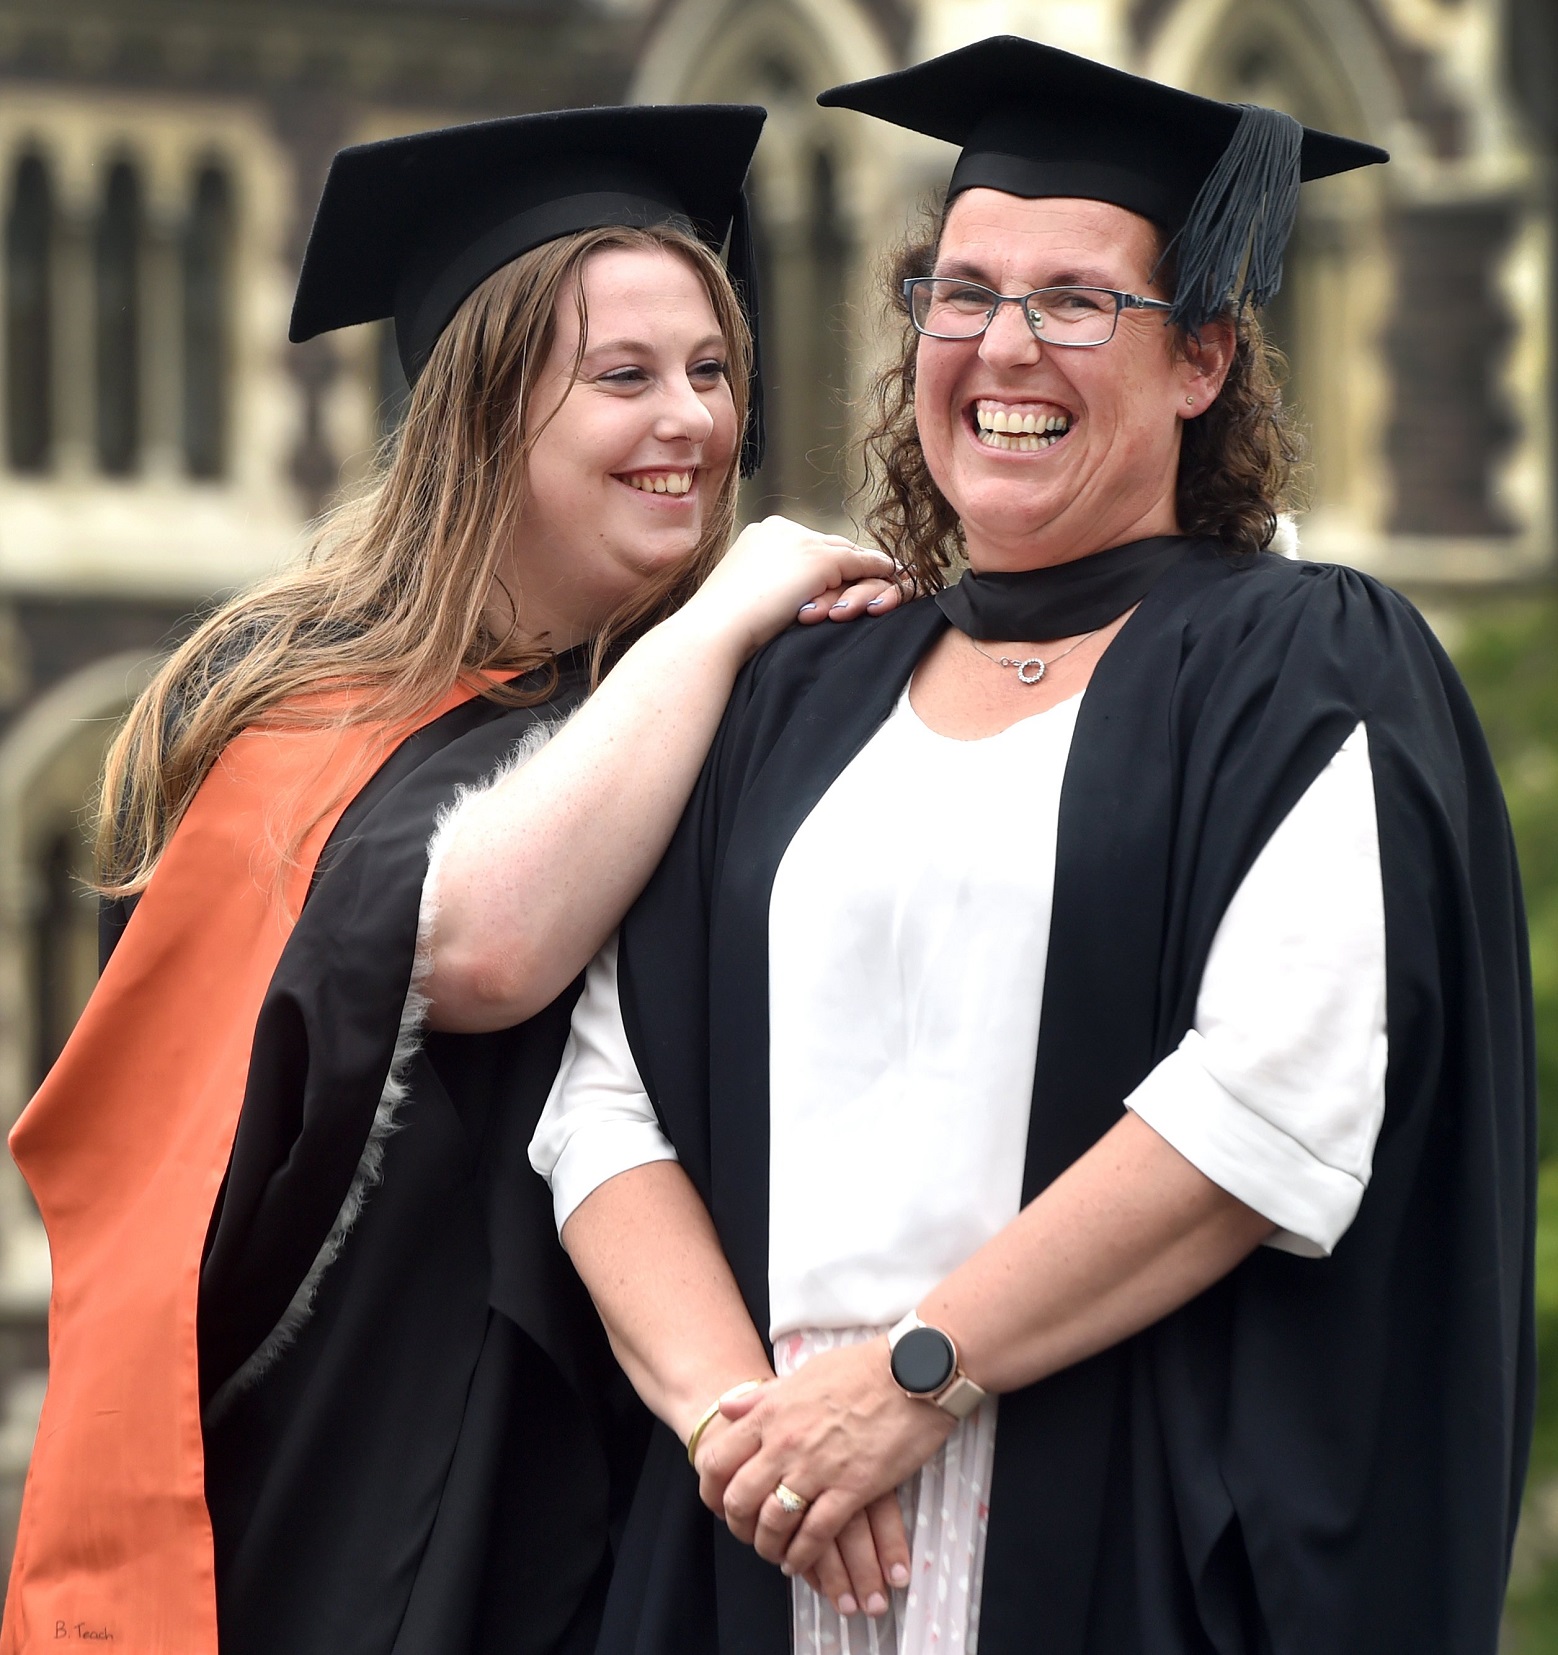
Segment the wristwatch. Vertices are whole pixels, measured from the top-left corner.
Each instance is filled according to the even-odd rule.
[[[912,1310],[888,1331],[891,1378],[908,1397],[934,1404],[960,1421],[968,1417],[984,1399],[987,1393],[962,1372],[955,1343],[947,1333],[922,1321],[916,1312]]]

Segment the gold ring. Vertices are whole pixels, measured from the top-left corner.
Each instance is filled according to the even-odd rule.
[[[781,1481],[774,1490],[774,1496],[783,1511],[789,1515],[796,1515],[804,1512],[811,1502],[793,1491]]]

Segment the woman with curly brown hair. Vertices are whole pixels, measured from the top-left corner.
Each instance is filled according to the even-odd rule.
[[[1301,181],[1385,158],[1266,109],[1228,107],[1009,37],[823,97],[963,145],[937,232],[900,272],[906,341],[872,443],[883,488],[871,525],[935,597],[834,637],[792,631],[748,666],[669,855],[589,977],[531,1158],[550,1177],[557,1223],[631,1377],[660,1420],[605,1614],[606,1655],[930,1655],[1493,1654],[1530,1420],[1531,1083],[1518,885],[1496,780],[1462,690],[1419,616],[1365,576],[1268,552],[1293,452],[1252,308],[1274,292]],[[886,1491],[899,1494],[911,1556],[878,1546],[892,1588],[861,1601],[822,1546]]]

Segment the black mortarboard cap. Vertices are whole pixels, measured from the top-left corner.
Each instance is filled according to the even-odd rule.
[[[1203,98],[1019,36],[992,37],[910,68],[824,91],[820,105],[849,108],[961,146],[947,195],[982,186],[1025,197],[1060,196],[1104,200],[1151,219],[1171,240],[1177,272],[1174,320],[1194,330],[1232,302],[1264,304],[1280,287],[1282,256],[1296,213],[1299,183],[1389,160],[1385,150],[1308,128],[1279,111]]]
[[[750,104],[607,107],[543,112],[429,131],[343,149],[332,160],[303,260],[288,336],[296,343],[340,327],[393,317],[398,351],[408,380],[414,382],[437,339],[466,297],[489,275],[524,252],[576,231],[619,225],[646,227],[679,223],[718,251],[729,240],[728,266],[756,339],[758,295],[743,185],[767,112]],[[749,417],[742,450],[742,472],[749,476],[761,461],[763,442],[762,387],[755,358]]]

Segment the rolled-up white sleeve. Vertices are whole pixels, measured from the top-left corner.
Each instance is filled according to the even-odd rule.
[[[1366,729],[1360,723],[1272,835],[1230,902],[1215,937],[1199,989],[1194,1025],[1177,1049],[1154,1068],[1125,1104],[1214,1182],[1279,1226],[1267,1245],[1307,1257],[1327,1257],[1353,1220],[1367,1186],[1384,1110],[1387,1054],[1384,909],[1376,812]]]
[[[577,1207],[600,1186],[617,1175],[652,1162],[677,1159],[675,1150],[662,1133],[652,1104],[644,1088],[626,1034],[621,1011],[617,977],[617,939],[614,935],[589,966],[557,1075],[530,1144],[529,1161],[551,1188],[558,1233]]]

